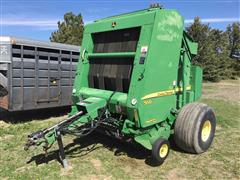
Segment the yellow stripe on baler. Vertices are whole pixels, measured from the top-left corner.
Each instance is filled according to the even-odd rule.
[[[184,89],[182,88],[174,88],[176,89],[161,91],[149,94],[141,98],[141,100],[144,100],[152,98],[160,97],[165,96],[169,96],[174,94],[178,92],[180,92]],[[187,86],[186,89],[187,90],[191,90],[191,86]]]

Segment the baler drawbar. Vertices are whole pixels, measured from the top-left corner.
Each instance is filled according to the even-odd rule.
[[[45,151],[49,149],[54,142],[58,142],[61,158],[65,167],[66,163],[61,136],[67,134],[73,134],[80,137],[90,134],[94,129],[127,142],[137,143],[152,152],[152,160],[161,165],[167,157],[170,149],[169,138],[172,134],[178,147],[187,152],[199,154],[204,152],[210,147],[215,133],[216,121],[213,110],[205,104],[196,102],[201,96],[202,80],[202,71],[200,67],[193,65],[191,61],[197,53],[198,46],[184,30],[184,21],[177,11],[153,7],[148,9],[98,20],[85,26],[79,61],[72,94],[73,103],[69,118],[50,128],[29,135],[26,149],[33,145],[42,146]]]

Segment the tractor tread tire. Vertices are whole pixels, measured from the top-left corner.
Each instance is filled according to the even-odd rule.
[[[215,116],[213,111],[208,105],[201,103],[189,103],[183,107],[177,117],[174,127],[174,140],[178,147],[185,151],[190,153],[194,153],[198,154],[203,152],[207,150],[210,146],[214,137],[216,122]],[[211,131],[208,139],[205,143],[201,139],[201,132],[203,124],[206,119],[210,120],[211,124]]]

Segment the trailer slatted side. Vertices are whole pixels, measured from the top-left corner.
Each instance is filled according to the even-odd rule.
[[[8,50],[8,58],[5,56],[0,56],[0,79],[1,77],[0,85],[2,88],[1,92],[3,92],[3,88],[7,91],[7,95],[2,93],[0,97],[0,107],[10,111],[28,110],[71,105],[71,95],[79,53],[79,47],[70,45],[66,45],[55,43],[48,43],[23,39],[9,38],[10,42],[5,42],[1,41],[1,47],[6,46]],[[7,105],[2,101],[6,101],[7,98]],[[10,62],[5,60],[9,58]]]

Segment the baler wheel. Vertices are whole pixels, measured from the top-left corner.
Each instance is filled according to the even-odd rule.
[[[174,127],[174,140],[178,147],[187,152],[199,154],[205,152],[210,146],[213,140],[215,132],[216,124],[216,120],[215,115],[213,111],[210,107],[205,104],[201,103],[189,103],[183,107],[177,117]]]
[[[164,162],[167,157],[169,153],[170,148],[170,144],[169,141],[161,138],[160,138],[156,140],[152,147],[152,158],[153,162],[159,165],[160,165]]]

